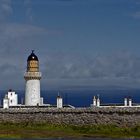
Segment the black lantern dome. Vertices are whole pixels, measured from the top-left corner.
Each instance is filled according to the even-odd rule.
[[[34,50],[32,50],[32,52],[29,56],[27,60],[28,61],[38,61],[38,57],[34,54]]]

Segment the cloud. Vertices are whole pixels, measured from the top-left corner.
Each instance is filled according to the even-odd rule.
[[[138,11],[132,14],[131,15],[133,18],[138,19],[140,18],[140,11]]]
[[[43,42],[47,42],[47,37],[48,39],[49,35],[58,35],[58,33],[57,31],[47,30],[46,28],[42,28],[37,26],[27,24],[7,23],[0,23],[0,73],[1,81],[0,79],[1,86],[0,84],[0,89],[5,89],[9,88],[9,86],[14,88],[15,89],[24,89],[21,87],[24,87],[24,80],[23,76],[25,71],[26,71],[26,61],[29,54],[32,49],[37,50],[42,56],[41,52],[44,52],[45,48],[42,43]]]
[[[133,17],[135,19],[139,19],[140,17],[140,10],[138,10],[140,7],[140,1],[138,0],[134,0],[136,1],[132,1],[131,8],[132,11],[133,9],[133,12],[129,13],[129,16]]]
[[[23,37],[27,36],[26,37],[39,35],[41,34],[45,34],[49,32],[44,28],[41,28],[36,26],[24,24],[14,24],[10,23],[12,24],[2,24],[0,25],[1,37],[4,36],[4,37],[17,38]]]
[[[19,72],[19,67],[18,67],[14,64],[10,63],[12,64],[5,63],[5,64],[0,65],[1,75],[4,77],[8,77],[6,78],[10,77],[8,78],[12,77],[12,79],[14,75],[15,77],[15,74],[17,79],[18,75],[17,75],[20,71]]]
[[[22,45],[22,42],[24,45],[28,45],[25,42],[29,40],[33,40],[31,39],[36,38],[43,36],[45,36],[49,33],[48,32],[45,28],[41,28],[36,26],[23,24],[14,24],[10,23],[12,24],[4,23],[6,24],[0,24],[0,46],[1,48],[0,53],[4,51],[5,50],[6,52],[9,48],[9,50],[16,49],[21,45]],[[20,48],[22,49],[21,46]],[[37,38],[36,40],[38,40]]]
[[[13,8],[12,7],[11,0],[1,0],[0,3],[0,20],[4,20],[10,15],[13,13]]]
[[[33,2],[30,0],[24,0],[24,4],[26,11],[25,9],[26,14],[25,12],[26,17],[29,22],[32,22],[33,20],[32,8]]]
[[[86,55],[75,54],[72,52],[67,53],[57,52],[48,53],[50,52],[45,52],[46,47],[39,47],[42,42],[42,37],[46,39],[50,32],[46,29],[42,28],[31,25],[21,24],[0,24],[0,68],[1,74],[0,72],[1,81],[0,79],[1,87],[6,89],[10,86],[16,89],[23,87],[24,89],[24,80],[23,76],[26,69],[26,60],[29,54],[26,54],[32,49],[39,50],[40,69],[43,74],[42,81],[42,88],[45,89],[46,85],[54,87],[57,86],[67,86],[80,85],[78,86],[87,85],[111,85],[130,86],[134,87],[140,85],[140,57],[132,54],[129,52],[115,52],[114,54],[106,55],[95,54],[91,55],[85,54]],[[19,81],[16,86],[15,82]],[[15,78],[14,82],[11,81]],[[47,46],[47,51],[49,48]]]
[[[19,66],[14,63],[3,63],[5,64],[0,64],[0,78],[1,76],[0,80],[1,86],[0,84],[0,89],[6,89],[6,90],[11,88],[15,89],[19,89],[18,87],[22,88],[23,90],[24,85],[24,81],[22,80],[23,78],[23,74]]]
[[[31,51],[31,49],[37,49],[38,47],[38,42],[42,36],[47,36],[48,34],[47,30],[45,28],[41,28],[36,26],[31,25],[21,24],[6,23],[4,24],[0,24],[0,78],[1,76],[0,84],[1,82],[0,88],[3,89],[9,88],[9,85],[14,88],[20,89],[18,88],[21,87],[22,87],[24,82],[23,76],[26,69],[26,62],[27,52]],[[14,83],[18,83],[17,85]]]
[[[115,52],[114,54],[106,55],[95,54],[91,55],[85,54],[86,55],[74,54],[73,52],[65,53],[60,52],[55,52],[55,49],[52,53],[46,52],[48,53],[43,53],[46,48],[44,47],[39,47],[42,42],[42,37],[46,39],[50,32],[47,29],[31,25],[21,24],[6,24],[0,24],[0,71],[1,71],[0,75],[1,79],[0,81],[2,89],[12,87],[18,89],[22,87],[24,88],[24,80],[23,76],[26,69],[26,60],[29,54],[26,54],[32,49],[38,50],[40,63],[40,68],[43,76],[42,79],[42,88],[45,89],[46,85],[54,87],[57,86],[67,86],[80,85],[78,86],[87,85],[108,85],[133,86],[138,86],[140,83],[140,57],[134,55],[129,52]],[[15,82],[17,83],[18,80],[18,84],[16,86]],[[47,46],[47,51],[49,48]],[[13,79],[15,79],[13,83]]]
[[[56,79],[57,83],[53,84],[55,85],[59,85],[62,79],[64,86],[66,83],[72,86],[74,82],[76,86],[76,84],[79,85],[79,84],[86,85],[93,85],[91,86],[98,85],[110,85],[131,86],[138,86],[140,83],[140,57],[135,56],[130,53],[124,53],[126,52],[122,53],[117,53],[111,54],[107,56],[103,55],[91,56],[86,57],[80,56],[81,57],[77,56],[66,54],[68,55],[49,56],[47,59],[47,63],[45,63],[42,70],[44,76],[47,75],[46,81],[49,79]],[[70,82],[65,82],[68,80]]]

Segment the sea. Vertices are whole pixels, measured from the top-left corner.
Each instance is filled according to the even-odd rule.
[[[140,104],[140,89],[77,89],[71,90],[73,89],[70,89],[66,90],[42,90],[41,93],[41,97],[45,98],[44,99],[44,104],[47,104],[56,105],[56,99],[59,94],[63,99],[63,103],[66,105],[71,105],[75,107],[90,107],[93,101],[93,96],[99,97],[101,101],[101,104],[122,104],[124,103],[124,99],[125,97],[132,98],[132,102],[138,104]],[[18,95],[18,103],[20,104],[24,104],[24,100],[25,92],[26,91],[18,90],[16,92]],[[2,101],[5,95],[8,91],[2,90],[0,90],[0,105],[2,105]]]

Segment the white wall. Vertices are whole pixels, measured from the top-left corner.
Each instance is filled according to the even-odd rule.
[[[41,97],[40,100],[40,105],[41,105],[45,104],[43,102],[43,97]]]
[[[96,101],[96,97],[94,95],[93,100],[93,106],[96,106],[97,105]]]
[[[129,99],[129,107],[133,106],[132,105],[132,99]]]
[[[33,79],[31,80],[27,80],[26,83],[25,100],[25,105],[28,106],[37,106],[35,105],[40,104],[40,80]]]
[[[10,91],[8,92],[9,106],[17,106],[18,104],[18,97],[16,93],[12,91]]]
[[[101,99],[97,98],[97,107],[101,106],[100,105],[100,100]]]
[[[57,108],[62,108],[63,106],[63,101],[61,97],[57,97]]]
[[[4,98],[3,101],[3,107],[4,109],[8,109],[9,107],[9,102],[8,98]]]
[[[126,98],[124,98],[124,106],[126,107],[128,104],[128,99]]]

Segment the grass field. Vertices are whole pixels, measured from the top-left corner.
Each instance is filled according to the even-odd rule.
[[[70,126],[64,125],[60,125],[42,124],[33,124],[25,123],[19,124],[5,123],[1,123],[0,126],[0,138],[39,138],[58,137],[104,137],[119,138],[123,138],[127,137],[132,138],[140,138],[140,126],[130,127],[118,127],[114,125],[102,125],[88,126],[90,125],[84,126],[74,126],[68,125]]]

